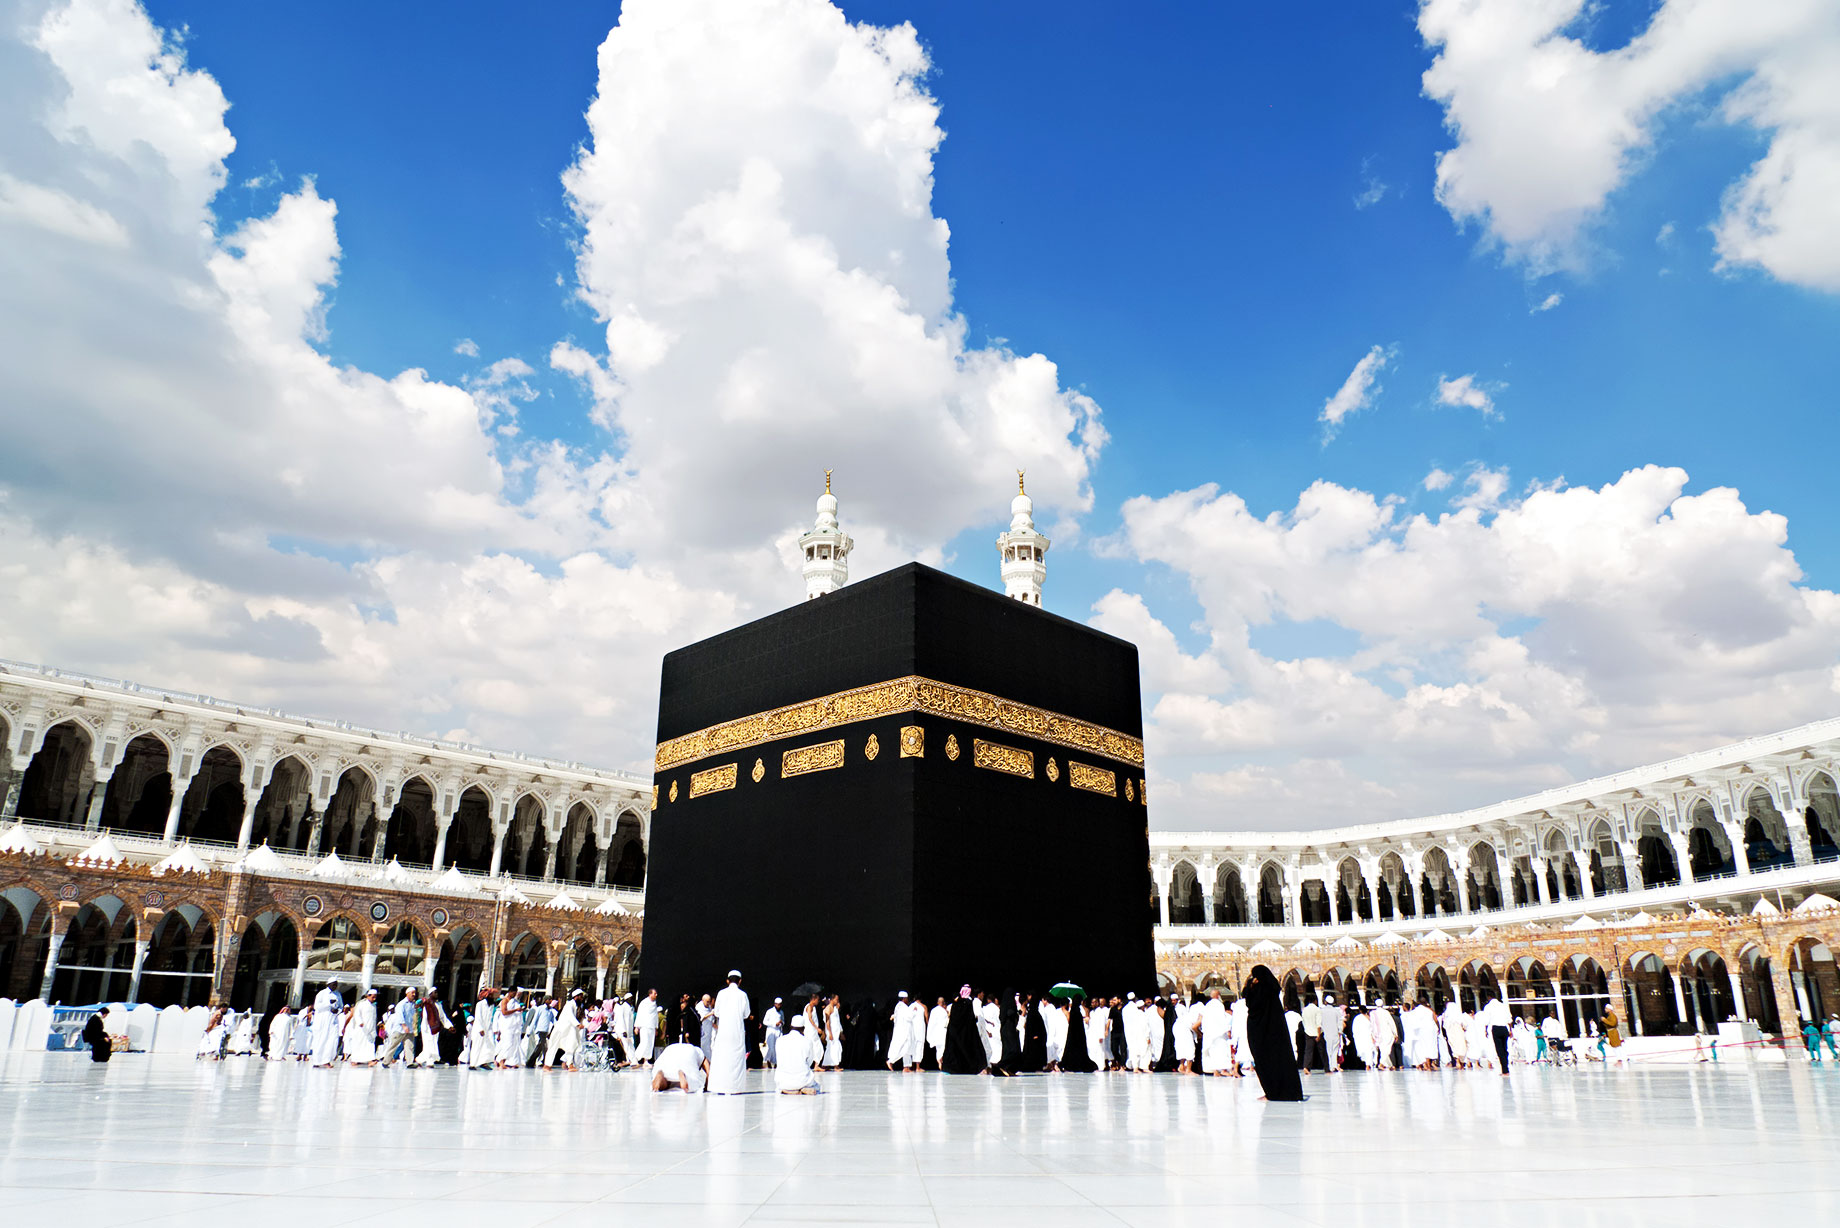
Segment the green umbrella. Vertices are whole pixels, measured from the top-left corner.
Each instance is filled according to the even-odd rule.
[[[1073,998],[1086,996],[1084,990],[1076,984],[1069,982],[1061,982],[1052,987],[1049,992],[1050,996],[1060,998]]]

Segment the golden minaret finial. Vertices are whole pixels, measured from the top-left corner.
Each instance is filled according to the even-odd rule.
[[[1025,470],[1020,468],[1017,470],[1018,480],[1018,494],[1026,494],[1024,483]]]
[[[827,468],[825,471],[825,494],[831,494],[831,488],[832,470]]]

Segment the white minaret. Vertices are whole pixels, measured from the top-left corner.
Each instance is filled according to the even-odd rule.
[[[831,492],[831,469],[825,471],[825,490],[816,503],[817,517],[813,528],[798,538],[803,557],[802,570],[806,583],[808,600],[819,597],[848,583],[848,557],[854,541],[841,531],[837,517],[838,501]]]
[[[1045,557],[1050,540],[1036,531],[1032,517],[1032,500],[1026,495],[1023,470],[1018,470],[1018,495],[1012,500],[1010,529],[997,538],[1001,564],[1001,574],[1007,596],[1039,607],[1046,570]]]

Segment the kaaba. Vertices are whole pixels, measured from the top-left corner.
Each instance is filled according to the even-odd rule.
[[[671,653],[663,659],[642,983],[667,998],[718,988],[728,968],[739,968],[756,994],[782,993],[811,980],[850,998],[953,994],[960,984],[1039,991],[1069,978],[1092,991],[1147,993],[1155,984],[1138,657],[1135,645],[921,565],[911,563]]]

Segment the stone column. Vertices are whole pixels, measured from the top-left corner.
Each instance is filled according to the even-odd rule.
[[[301,1008],[304,989],[304,977],[310,955],[310,947],[303,946],[299,949],[295,972],[292,980],[290,998],[290,1009],[297,1011]]]
[[[360,977],[360,991],[367,991],[371,988],[378,954],[372,953],[366,953],[362,958],[362,963]]]
[[[1692,871],[1690,853],[1690,843],[1686,833],[1668,832],[1667,839],[1674,854],[1679,882],[1684,885],[1696,881]]]
[[[1803,866],[1813,864],[1813,857],[1811,841],[1807,831],[1805,816],[1799,809],[1792,805],[1783,812],[1783,818],[1791,845],[1795,866]]]
[[[99,830],[101,816],[106,799],[108,783],[112,773],[105,775],[99,775],[92,788],[88,804],[85,822],[85,830],[91,834]]]
[[[0,777],[0,794],[4,795],[0,803],[0,820],[13,820],[16,816],[20,785],[23,778],[23,769],[9,767]]]
[[[136,942],[132,967],[131,978],[127,999],[129,1003],[138,1003],[144,964],[150,948],[150,940],[142,939]]]
[[[1748,1017],[1741,976],[1739,972],[1728,967],[1728,978],[1731,990],[1735,1017],[1740,1021],[1746,1021]]]
[[[244,851],[248,848],[252,839],[254,815],[260,803],[261,795],[259,791],[250,790],[246,794],[246,800],[237,840],[237,848]]]
[[[443,868],[445,849],[452,817],[447,821],[437,825],[437,841],[433,855],[431,869],[438,872]]]
[[[1167,865],[1154,865],[1153,876],[1158,892],[1158,900],[1161,926],[1168,927],[1171,923],[1169,896],[1173,879],[1173,868]]]
[[[306,848],[306,856],[317,857],[320,852],[325,816],[324,808],[311,810],[311,821],[309,827],[309,835]]]
[[[1549,865],[1548,860],[1529,857],[1529,867],[1535,886],[1535,899],[1529,902],[1544,905],[1553,903],[1547,877]]]
[[[1642,864],[1637,845],[1633,842],[1618,841],[1617,845],[1622,862],[1624,881],[1624,888],[1626,892],[1640,891],[1645,889],[1642,873]]]
[[[594,877],[595,885],[602,887],[607,885],[608,864],[610,851],[607,845],[603,844],[598,846],[596,865]]]
[[[1591,880],[1589,859],[1587,854],[1574,851],[1567,854],[1571,860],[1580,885],[1581,897],[1586,900],[1596,899],[1596,892]]]
[[[38,997],[48,1003],[51,1003],[51,996],[57,970],[60,951],[66,936],[67,929],[54,929],[47,939],[47,951],[44,973],[39,990]]]
[[[607,967],[602,963],[597,965],[596,974],[596,1001],[604,1001],[606,997],[606,987]],[[603,848],[603,858],[605,852]]]
[[[193,777],[180,778],[175,776],[173,780],[173,795],[162,838],[168,843],[174,842],[177,837],[183,805]]]
[[[1792,991],[1787,970],[1782,966],[1783,960],[1772,958],[1770,962],[1772,990],[1775,997],[1786,1057],[1793,1061],[1797,1052],[1805,1052],[1801,1046],[1795,1043],[1799,1030],[1800,1013],[1795,995]]]
[[[1196,867],[1196,879],[1201,899],[1203,925],[1211,925],[1215,923],[1214,905],[1214,891],[1219,868],[1217,864],[1205,863]]]
[[[546,839],[546,849],[544,863],[541,878],[546,882],[552,882],[555,877],[555,870],[559,848],[558,839]],[[546,827],[545,832],[547,838],[550,834]]]
[[[1748,851],[1741,825],[1721,820],[1721,825],[1732,848],[1734,866],[1738,877],[1749,877],[1752,872],[1748,857]]]
[[[387,838],[395,807],[386,801],[373,804],[377,821],[371,861],[377,863],[383,860]]]
[[[1689,1010],[1683,986],[1683,978],[1676,969],[1670,978],[1673,987],[1677,1010],[1677,1018],[1682,1023],[1692,1024],[1696,1033],[1700,1030],[1697,1021],[1697,999],[1691,1012]]]

